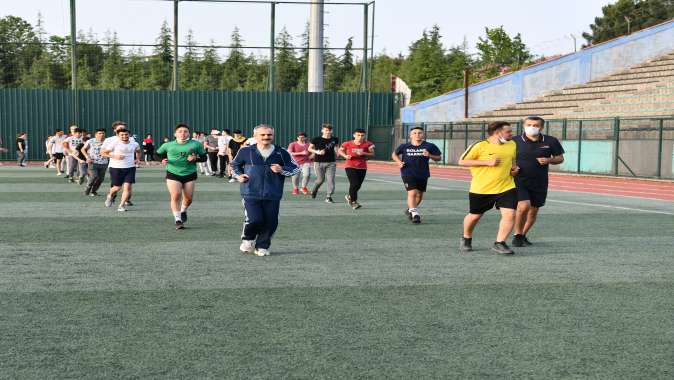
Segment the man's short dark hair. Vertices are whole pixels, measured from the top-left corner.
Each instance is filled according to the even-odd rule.
[[[330,130],[334,129],[333,128],[332,124],[328,123],[323,123],[321,126],[321,128],[325,128]]]
[[[542,126],[545,124],[545,120],[538,116],[533,115],[525,117],[524,121],[526,122],[526,120],[530,120],[534,121],[539,122],[540,126]]]
[[[75,128],[73,132],[76,133],[83,133],[84,131],[83,129],[79,128]]]
[[[174,130],[175,131],[176,131],[181,128],[185,128],[189,130],[187,131],[190,131],[190,127],[186,124],[184,123],[180,123],[178,124],[177,124]],[[199,133],[201,132],[196,132]]]
[[[410,132],[414,130],[419,130],[423,131],[424,129],[420,126],[416,126],[412,128],[411,127]]]
[[[107,131],[103,128],[97,128],[99,129],[95,129],[94,133],[102,132],[104,133]]]
[[[241,130],[237,129],[232,132],[235,134],[242,134]]]
[[[112,123],[112,127],[113,131],[119,126],[121,125],[125,127],[126,129],[127,125],[125,122],[121,121],[115,121]]]
[[[299,132],[297,135],[297,137],[301,136],[305,136],[306,138],[306,133],[304,132]]]
[[[489,136],[491,136],[496,132],[502,129],[503,127],[512,125],[510,123],[503,121],[497,121],[489,124],[487,130]]]
[[[356,134],[354,133],[359,133],[366,134],[366,133],[365,129],[359,128],[353,131],[355,132],[352,133]]]
[[[57,129],[56,128],[55,133],[63,132],[63,130],[61,129]]]
[[[124,128],[123,128],[116,130],[116,134],[125,133],[130,133],[128,129]]]
[[[227,134],[231,134],[231,133],[230,129],[224,129],[223,131]]]

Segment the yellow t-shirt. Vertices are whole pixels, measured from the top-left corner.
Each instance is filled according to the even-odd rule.
[[[514,161],[516,157],[516,145],[513,141],[509,141],[504,144],[495,144],[491,143],[487,140],[482,140],[471,145],[462,155],[460,159],[471,160],[491,160],[495,156],[500,158],[500,164],[494,167],[486,166],[478,166],[470,167],[472,178],[470,188],[470,193],[483,194],[499,194],[509,190],[515,188],[514,179],[510,173]]]

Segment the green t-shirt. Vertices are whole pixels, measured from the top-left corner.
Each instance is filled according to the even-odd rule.
[[[197,172],[197,161],[188,161],[187,157],[195,153],[198,155],[205,155],[206,153],[202,143],[190,139],[186,143],[180,144],[175,140],[162,144],[155,153],[160,154],[166,154],[168,161],[167,171],[179,176],[185,176]]]

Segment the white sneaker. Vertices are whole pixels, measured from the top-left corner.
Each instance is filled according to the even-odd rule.
[[[113,203],[112,199],[108,196],[107,195],[105,202],[105,207],[111,207]]]
[[[124,205],[122,205],[116,210],[119,212],[126,212],[127,210]]]
[[[59,172],[58,171],[57,176],[61,176],[62,174],[63,173]]]
[[[232,178],[227,182],[232,183],[236,182],[237,181],[233,178]]]
[[[262,257],[263,256],[268,256],[270,255],[270,251],[267,249],[260,248],[255,250],[255,255],[258,256]]]
[[[240,251],[244,253],[253,253],[254,249],[254,241],[252,240],[242,240],[242,242],[240,246]]]

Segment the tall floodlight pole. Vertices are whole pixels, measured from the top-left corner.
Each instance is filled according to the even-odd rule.
[[[308,70],[308,92],[323,92],[324,88],[323,68],[324,14],[324,7],[323,0],[319,0],[311,4],[310,16],[309,37]]]
[[[178,71],[178,47],[179,43],[178,38],[178,30],[179,0],[174,0],[174,8],[173,31],[173,54],[172,77],[172,84],[171,88],[173,92],[178,90],[178,80],[179,76]]]
[[[76,25],[76,0],[70,0],[70,12],[71,56],[71,83],[73,107],[72,121],[78,124],[78,112],[77,81],[77,62],[76,47],[77,43],[76,40],[77,36]]]
[[[275,53],[275,15],[276,3],[272,1],[271,6],[270,34],[270,56],[268,74],[268,91],[273,92],[275,88],[275,82],[274,75],[275,67],[274,69]]]
[[[364,4],[364,16],[363,31],[364,35],[363,40],[363,57],[361,75],[362,82],[361,85],[361,91],[368,91],[368,37],[368,4]]]

